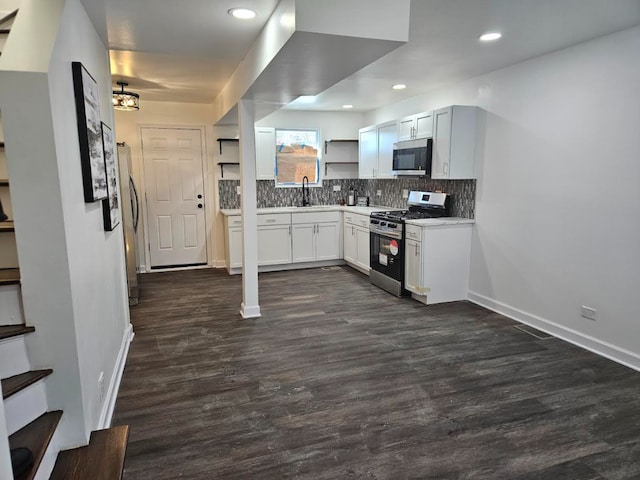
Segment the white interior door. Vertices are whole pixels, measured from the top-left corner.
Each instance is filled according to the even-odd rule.
[[[142,128],[143,157],[145,173],[150,259],[150,268],[207,264],[204,198],[203,163],[201,133],[198,129],[148,128]]]

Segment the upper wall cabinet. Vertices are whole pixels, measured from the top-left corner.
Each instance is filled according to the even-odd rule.
[[[363,128],[359,132],[359,178],[363,179],[382,178],[394,178],[392,164],[393,144],[397,142],[397,126],[395,121]]]
[[[433,111],[434,135],[434,146],[432,158],[432,179],[469,179],[476,178],[475,171],[476,136],[478,108],[473,106],[451,106]]]
[[[401,118],[397,123],[397,141],[414,140],[414,139],[429,138],[433,136],[433,112],[429,111]]]
[[[255,127],[255,134],[256,162],[256,180],[275,180],[275,175],[276,138],[275,128],[267,127]]]

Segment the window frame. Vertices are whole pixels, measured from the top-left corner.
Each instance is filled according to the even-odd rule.
[[[302,182],[279,182],[278,177],[278,131],[289,131],[312,132],[316,133],[317,146],[316,147],[317,154],[315,164],[317,182],[309,181],[308,186],[311,187],[322,187],[322,171],[321,167],[322,157],[322,146],[321,129],[319,128],[299,128],[275,127],[275,134],[276,142],[275,146],[276,154],[274,160],[275,161],[274,174],[275,188],[298,188],[302,187]]]

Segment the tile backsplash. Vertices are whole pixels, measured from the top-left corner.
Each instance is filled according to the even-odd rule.
[[[407,208],[407,199],[402,197],[403,190],[442,191],[453,195],[451,215],[466,218],[475,218],[475,202],[476,180],[433,180],[415,177],[405,177],[396,179],[377,179],[373,180],[355,179],[349,179],[323,180],[323,187],[311,187],[309,196],[312,205],[337,204],[342,200],[346,200],[349,188],[353,186],[357,192],[357,196],[370,196],[370,205],[380,205],[395,208]],[[257,208],[292,206],[302,204],[302,188],[275,188],[275,182],[268,180],[258,180],[257,185]],[[237,188],[240,184],[240,180],[218,180],[220,209],[235,209],[240,208],[240,197],[237,193]],[[335,185],[339,185],[342,189],[337,192],[332,191]],[[379,189],[381,196],[375,195]]]

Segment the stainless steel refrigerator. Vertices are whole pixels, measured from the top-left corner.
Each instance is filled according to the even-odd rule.
[[[136,234],[138,226],[140,210],[139,200],[137,190],[131,174],[131,148],[123,143],[118,143],[118,155],[120,178],[120,197],[122,200],[122,220],[124,236],[126,263],[129,298],[129,305],[138,305],[140,289],[137,268],[137,247]]]

